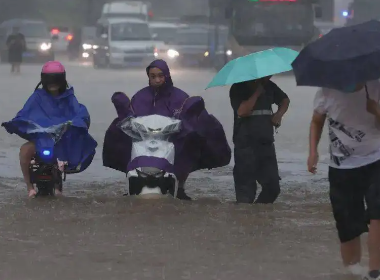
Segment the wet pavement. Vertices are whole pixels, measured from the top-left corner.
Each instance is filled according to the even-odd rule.
[[[18,164],[18,152],[23,140],[2,130],[0,134],[0,175],[1,179],[0,198],[0,279],[35,280],[60,279],[116,279],[192,279],[196,280],[223,279],[353,279],[342,272],[338,248],[338,243],[327,195],[327,138],[323,137],[320,153],[321,160],[319,174],[314,176],[307,174],[306,167],[308,140],[308,129],[315,89],[297,88],[292,75],[283,75],[273,79],[291,97],[291,106],[276,137],[276,144],[282,181],[282,195],[274,206],[235,205],[232,176],[232,165],[215,170],[196,172],[189,179],[187,187],[189,194],[198,199],[191,202],[176,201],[172,199],[146,200],[123,197],[126,181],[123,174],[102,167],[101,151],[104,134],[116,114],[110,99],[113,91],[123,91],[130,96],[148,83],[145,70],[94,70],[91,66],[69,63],[67,69],[69,82],[74,86],[78,99],[86,105],[91,114],[92,122],[90,131],[99,144],[96,157],[91,166],[81,174],[69,176],[64,188],[66,197],[58,199],[42,199],[28,200]],[[232,114],[229,103],[228,87],[203,91],[215,72],[204,70],[173,70],[172,74],[175,85],[192,95],[201,95],[205,100],[208,111],[214,114],[224,125],[229,140],[232,136]],[[0,65],[0,87],[2,98],[0,114],[0,121],[10,120],[22,106],[38,82],[40,66],[27,65],[20,76],[11,75],[7,66]]]

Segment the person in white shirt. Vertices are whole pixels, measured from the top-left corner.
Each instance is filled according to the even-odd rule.
[[[360,235],[369,231],[368,240],[369,262],[369,273],[363,279],[373,279],[380,280],[380,108],[379,104],[380,98],[380,82],[376,80],[360,85],[349,85],[345,91],[322,88],[317,92],[314,102],[314,111],[310,127],[310,145],[309,156],[307,164],[309,172],[316,173],[318,158],[318,145],[326,119],[328,124],[330,144],[330,165],[329,170],[330,198],[339,238],[341,243],[341,255],[345,266],[352,271],[359,267],[361,259],[361,246]]]

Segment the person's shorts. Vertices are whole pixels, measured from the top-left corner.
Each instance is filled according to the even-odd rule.
[[[361,167],[353,169],[340,169],[329,167],[330,198],[339,238],[342,244],[358,237],[363,233],[368,231],[368,225],[370,220],[380,220],[380,161]]]

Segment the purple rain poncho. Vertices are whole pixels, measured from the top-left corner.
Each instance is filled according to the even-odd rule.
[[[231,150],[228,144],[224,130],[221,124],[214,116],[209,114],[204,107],[204,100],[200,97],[190,97],[183,91],[173,86],[169,68],[164,60],[154,60],[147,68],[147,74],[150,68],[159,68],[165,75],[165,84],[158,90],[150,86],[144,88],[137,92],[131,100],[122,92],[113,93],[112,99],[118,116],[111,124],[106,133],[103,148],[103,165],[122,172],[127,172],[139,167],[153,166],[169,172],[173,172],[180,181],[185,181],[191,172],[202,169],[210,169],[224,166],[229,164],[231,157]],[[164,159],[140,156],[131,161],[131,151],[132,139],[117,127],[117,123],[128,117],[137,117],[155,114],[177,118],[182,121],[182,128],[180,134],[176,135],[173,141],[175,148],[175,159],[173,167]]]

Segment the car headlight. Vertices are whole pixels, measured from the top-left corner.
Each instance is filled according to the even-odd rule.
[[[204,54],[204,57],[208,57],[209,56],[209,52],[207,50]]]
[[[93,48],[94,47],[90,44],[83,44],[82,46],[84,50],[88,50]]]
[[[99,48],[99,46],[98,45],[94,45],[91,47],[95,50]]]
[[[232,51],[231,50],[227,50],[226,53],[227,56],[231,56],[232,55]]]
[[[170,58],[174,58],[179,56],[179,52],[175,50],[171,49],[170,48],[167,52],[167,54]]]
[[[42,43],[40,46],[40,50],[45,51],[49,50],[51,47],[51,43]]]

